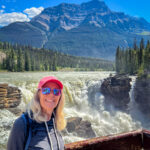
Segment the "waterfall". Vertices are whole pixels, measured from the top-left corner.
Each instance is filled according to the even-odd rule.
[[[24,109],[26,103],[31,100],[36,89],[39,81],[42,77],[50,75],[54,75],[62,81],[64,85],[64,91],[66,100],[65,102],[65,106],[64,110],[66,118],[71,117],[81,117],[85,121],[89,121],[97,137],[102,136],[110,135],[118,133],[125,132],[141,128],[140,122],[134,120],[131,115],[114,109],[111,111],[109,111],[105,108],[104,103],[105,98],[100,92],[100,88],[102,83],[105,78],[109,77],[110,73],[114,75],[114,72],[32,72],[27,73],[6,73],[0,74],[0,82],[4,81],[7,83],[12,84],[20,88],[23,95],[22,99],[22,103],[17,107]],[[0,144],[0,149],[6,145],[10,129],[14,121],[17,117],[6,109],[2,109],[0,113],[0,119],[2,120],[0,126],[0,137],[1,135]],[[84,139],[72,133],[68,133],[64,138],[65,143],[75,142],[76,141],[82,140]],[[131,96],[132,98],[132,91]]]
[[[132,112],[133,111],[136,104],[134,98],[134,88],[136,81],[136,77],[134,76],[129,77],[131,78],[131,83],[130,81],[131,86],[130,93],[129,91],[130,101],[128,105],[128,109],[131,114]]]
[[[131,84],[131,89],[129,93],[130,98],[130,102],[128,106],[128,109],[129,113],[132,117],[133,118],[135,119],[133,120],[140,120],[140,121],[142,128],[144,128],[150,130],[150,119],[146,116],[140,111],[139,107],[134,98],[134,89],[136,81],[136,77],[134,76],[129,77],[132,79]]]
[[[104,102],[105,98],[100,92],[101,83],[102,83],[105,77],[103,77],[96,80],[88,80],[83,82],[82,80],[78,81],[75,86],[71,83],[72,84],[67,85],[68,91],[70,91],[69,96],[67,97],[71,97],[71,102],[68,103],[65,108],[65,112],[68,116],[69,117],[80,117],[84,120],[91,122],[92,126],[92,128],[96,134],[97,137],[102,136],[104,136],[118,133],[125,132],[141,128],[141,125],[139,121],[135,121],[130,114],[116,110],[114,108],[109,111],[105,109]],[[64,138],[67,144],[68,143],[73,142],[77,140],[76,136],[72,134],[65,136]],[[72,138],[68,138],[69,135]]]

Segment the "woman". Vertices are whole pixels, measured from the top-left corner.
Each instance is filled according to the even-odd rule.
[[[64,143],[61,135],[59,131],[60,131],[65,128],[66,124],[63,111],[64,103],[63,85],[57,78],[52,76],[48,76],[41,79],[38,85],[38,87],[37,92],[36,92],[34,97],[29,104],[28,107],[26,114],[28,116],[29,120],[32,120],[32,124],[30,125],[31,129],[31,139],[28,143],[28,146],[27,143],[26,132],[27,128],[24,120],[23,117],[19,117],[15,122],[11,131],[11,133],[9,137],[7,146],[7,150],[42,150],[63,150],[64,148]]]

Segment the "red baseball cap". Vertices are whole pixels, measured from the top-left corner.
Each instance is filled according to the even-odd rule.
[[[48,82],[53,82],[57,84],[59,84],[57,85],[61,88],[59,89],[63,89],[63,85],[56,77],[52,76],[48,76],[43,78],[42,78],[39,83],[38,86],[38,88],[42,88],[44,84],[46,84]]]

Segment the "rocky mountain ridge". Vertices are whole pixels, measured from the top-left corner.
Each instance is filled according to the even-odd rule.
[[[80,5],[63,3],[57,6],[44,9],[41,13],[35,17],[29,22],[16,22],[9,25],[0,29],[0,40],[4,41],[8,41],[14,43],[26,44],[31,45],[37,47],[43,47],[48,48],[70,54],[79,56],[98,57],[110,59],[113,59],[115,54],[116,48],[119,45],[123,47],[127,47],[132,45],[134,38],[137,38],[138,43],[143,36],[147,40],[150,33],[150,24],[145,19],[128,16],[121,12],[115,12],[111,11],[103,1],[95,0],[91,1],[87,2]]]

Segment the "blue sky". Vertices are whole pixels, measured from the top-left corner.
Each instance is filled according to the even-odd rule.
[[[45,8],[55,6],[59,4],[65,2],[65,3],[69,3],[82,4],[80,3],[91,1],[89,0],[0,0],[0,26],[5,26],[15,21],[30,21],[32,17],[33,17],[38,14]],[[123,12],[126,14],[137,17],[141,17],[145,18],[149,23],[150,21],[150,0],[108,0],[104,0],[104,1],[110,9],[114,11]]]

